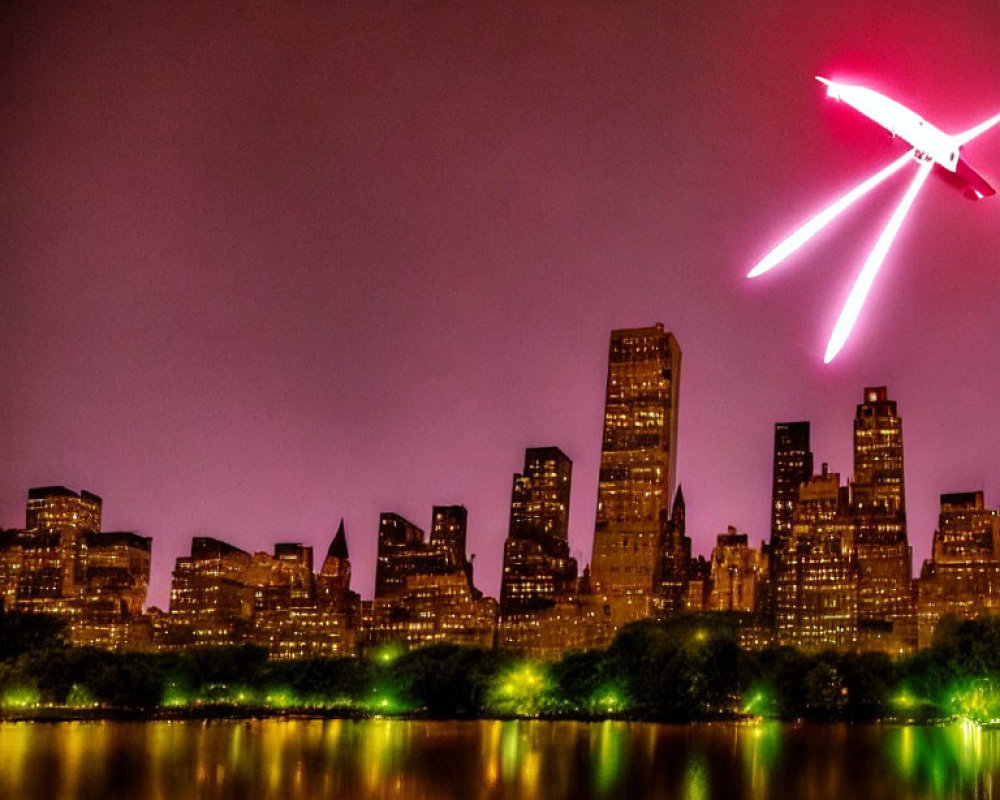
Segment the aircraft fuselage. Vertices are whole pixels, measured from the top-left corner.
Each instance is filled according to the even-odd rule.
[[[942,131],[899,102],[864,87],[846,85],[818,77],[827,87],[827,95],[848,104],[889,131],[893,136],[897,136],[914,148],[916,158],[924,160],[931,160],[953,173],[957,171],[960,146],[956,139]]]

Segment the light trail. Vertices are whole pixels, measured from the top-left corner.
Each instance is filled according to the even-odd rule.
[[[913,158],[919,165],[917,173],[876,243],[853,286],[830,337],[824,358],[827,364],[840,352],[850,335],[873,283],[899,230],[932,169],[937,166],[953,174],[968,197],[981,200],[997,193],[984,177],[971,167],[960,153],[964,145],[1000,124],[1000,113],[962,133],[950,136],[898,102],[863,86],[852,86],[818,76],[817,80],[826,85],[828,96],[847,104],[907,143],[911,149],[891,164],[861,183],[808,221],[776,246],[750,270],[746,277],[753,278],[768,272],[793,254],[857,201],[901,169]]]
[[[845,343],[854,325],[874,280],[886,256],[891,245],[923,184],[929,175],[934,165],[934,161],[925,161],[920,164],[918,172],[879,238],[861,271],[850,293],[831,335],[824,358],[824,363],[828,364],[837,354]]]
[[[800,248],[854,203],[897,172],[910,161],[915,151],[911,150],[894,162],[857,186],[823,211],[810,219],[771,251],[748,273],[747,278],[753,278],[765,273],[775,267]]]

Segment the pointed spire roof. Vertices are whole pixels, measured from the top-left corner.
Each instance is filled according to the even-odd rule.
[[[336,558],[348,561],[349,557],[343,517],[340,521],[339,526],[328,550],[326,558]]]
[[[679,483],[678,486],[673,504],[673,509],[681,508],[685,508],[685,503],[682,491],[682,487]]]

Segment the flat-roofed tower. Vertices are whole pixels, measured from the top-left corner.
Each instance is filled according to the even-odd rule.
[[[651,615],[664,535],[662,521],[667,519],[675,485],[678,400],[681,354],[676,338],[659,323],[652,327],[615,330],[611,333],[596,520],[592,560],[592,580],[595,590],[606,595],[610,609],[613,628]]]
[[[860,576],[858,604],[859,644],[864,649],[880,649],[895,654],[908,651],[916,645],[917,636],[914,599],[911,578],[911,549],[908,543],[906,517],[902,425],[895,400],[889,400],[886,386],[864,388],[864,402],[858,405],[854,425],[854,480],[852,486],[853,515],[857,526],[856,547]]]

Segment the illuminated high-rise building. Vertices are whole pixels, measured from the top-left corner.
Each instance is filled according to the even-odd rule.
[[[604,603],[589,593],[589,578],[582,590],[577,577],[577,561],[570,556],[568,537],[569,506],[572,468],[572,461],[557,447],[526,449],[523,473],[514,474],[508,535],[505,540],[497,647],[517,650],[530,657],[549,660],[559,658],[566,649],[585,647],[606,637]]]
[[[897,412],[897,402],[888,399],[886,387],[869,387],[864,389],[864,402],[858,405],[854,422],[854,477],[852,491],[853,504],[860,510],[875,508],[890,515],[900,515],[905,528],[905,495],[902,430],[902,421]]]
[[[313,569],[313,548],[299,543],[275,543],[273,555],[264,552],[254,553],[247,575],[247,582],[254,587],[254,612],[316,605],[316,584]]]
[[[83,590],[76,605],[80,612],[72,617],[69,628],[70,640],[76,646],[90,646],[116,650],[140,648],[148,641],[148,635],[141,621],[150,578],[152,538],[126,531],[114,532],[87,532],[84,537],[83,576]]]
[[[813,455],[810,449],[810,422],[797,422],[775,423],[773,458],[770,539],[762,549],[769,568],[760,582],[758,604],[765,625],[774,626],[777,583],[777,571],[780,567],[781,558],[791,536],[795,505],[798,501],[800,487],[813,477]]]
[[[425,543],[423,530],[396,513],[386,511],[380,515],[378,537],[375,594],[375,599],[404,593],[407,575],[444,571],[450,553],[444,549],[432,548]]]
[[[29,489],[26,510],[26,529],[7,532],[0,538],[0,593],[4,609],[55,614],[65,619],[68,642],[78,646],[92,646],[118,650],[132,646],[149,583],[151,539],[129,532],[100,532],[102,499],[87,491],[77,493],[60,486],[49,486]]]
[[[250,554],[226,542],[210,537],[195,537],[192,541],[191,554],[177,559],[172,578],[170,598],[170,623],[159,643],[162,648],[169,649],[193,646],[222,646],[238,644],[245,640],[254,613],[255,591],[249,573],[253,558]]]
[[[674,336],[657,323],[654,327],[616,330],[611,334],[595,531],[591,569],[594,591],[607,597],[613,627],[651,615],[658,583],[670,577],[661,574],[663,525],[674,492],[681,351]]]
[[[858,638],[858,567],[854,544],[855,531],[852,519],[847,510],[848,500],[846,487],[841,487],[839,474],[830,472],[824,463],[821,472],[799,488],[799,500],[795,503],[792,529],[779,564],[773,572],[774,578],[776,640],[779,644],[814,649],[833,647],[847,649],[855,648]]]
[[[78,494],[62,486],[29,488],[26,509],[26,530],[59,531],[69,527],[79,531],[101,531],[102,500],[99,496],[84,490]]]
[[[941,495],[939,521],[934,536],[932,557],[924,562],[919,583],[918,616],[918,643],[921,648],[931,646],[935,627],[943,617],[949,615],[962,619],[972,619],[982,614],[1000,612],[1000,512],[986,507],[982,491]]]
[[[85,534],[100,532],[102,504],[101,497],[86,491],[77,493],[61,486],[29,488],[26,509],[26,527],[20,538],[24,567],[19,574],[18,603],[22,609],[58,613],[65,612],[66,601],[82,596],[84,589]]]
[[[432,521],[429,541],[432,547],[443,552],[450,566],[462,566],[468,563],[466,557],[467,519],[467,509],[461,505],[434,506],[432,510]]]
[[[558,594],[574,591],[577,574],[577,562],[569,556],[568,523],[572,462],[558,447],[526,449],[523,474],[514,474],[508,536],[505,544],[500,603],[501,614],[505,616],[542,609],[553,605]]]
[[[858,603],[859,646],[863,649],[878,649],[893,653],[907,652],[916,646],[916,622],[912,579],[912,553],[907,536],[903,455],[902,422],[897,412],[896,402],[888,399],[886,387],[869,387],[864,389],[864,402],[858,405],[854,425],[854,480],[851,487],[851,504],[856,530],[855,545],[860,577]]]
[[[813,477],[813,455],[810,449],[810,422],[799,422],[779,423],[775,424],[771,514],[771,546],[777,549],[790,535],[793,522],[794,506],[798,499],[799,487]]]
[[[359,617],[359,598],[349,591],[349,565],[346,561],[346,544],[342,524],[330,548],[336,552],[342,552],[344,558],[328,554],[319,577],[313,573],[313,549],[309,546],[297,543],[277,543],[273,555],[255,552],[246,579],[254,590],[254,614],[249,640],[268,649],[271,658],[288,659],[353,655],[356,651],[357,624]]]
[[[472,583],[471,568],[464,551],[458,554],[456,547],[465,542],[465,509],[459,506],[449,507],[435,507],[433,533],[430,541],[425,541],[423,530],[399,515],[387,512],[380,516],[375,596],[373,601],[362,604],[362,645],[367,648],[391,641],[410,648],[441,641],[489,648],[494,644],[497,608],[496,601],[482,596]]]

